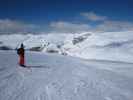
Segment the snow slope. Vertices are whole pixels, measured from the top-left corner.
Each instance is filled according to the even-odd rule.
[[[66,56],[59,55],[55,54],[47,54],[31,52],[26,52],[26,59],[27,65],[28,65],[32,67],[28,69],[26,68],[22,68],[17,65],[17,57],[16,52],[8,51],[9,52],[1,51],[0,52],[0,100],[132,100],[133,96],[133,64],[131,63],[107,61],[103,60],[84,60],[77,58]],[[42,65],[42,67],[38,67],[35,65]]]
[[[83,32],[85,33],[71,34],[49,34],[31,35],[32,34],[22,35],[4,35],[0,37],[1,44],[0,45],[0,46],[3,45],[11,47],[14,49],[18,47],[22,41],[24,44],[26,49],[34,50],[44,52],[55,53],[67,55],[71,56],[78,57],[86,59],[90,59],[109,60],[116,61],[133,62],[133,31],[127,31],[123,32],[111,32],[99,33]],[[40,48],[39,49],[39,50],[36,49]]]
[[[67,53],[67,54],[72,56],[77,57],[88,59],[96,59],[105,60],[120,61],[133,62],[133,32],[131,31],[127,32],[114,32],[96,33],[91,33],[91,35],[88,35],[88,36],[85,40],[74,45],[72,44],[74,43],[70,42],[66,43],[63,47]],[[85,33],[87,34],[78,34],[81,35],[76,37],[79,38],[82,36],[82,37],[90,33]]]

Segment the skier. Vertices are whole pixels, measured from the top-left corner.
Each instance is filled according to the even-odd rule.
[[[22,43],[19,49],[17,49],[17,53],[19,56],[19,65],[23,67],[27,67],[25,65],[25,51],[23,43]]]

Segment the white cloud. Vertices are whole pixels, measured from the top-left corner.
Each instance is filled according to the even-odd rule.
[[[33,24],[28,24],[18,21],[7,19],[0,19],[0,33],[3,34],[7,33],[11,34],[9,33],[23,32],[34,32],[37,28],[38,30],[38,26]]]
[[[77,24],[69,22],[66,22],[60,21],[58,22],[54,22],[50,23],[50,27],[54,30],[53,31],[67,33],[72,32],[70,33],[80,32],[89,31],[91,28],[92,27],[87,24]]]
[[[85,13],[81,13],[81,17],[82,16],[86,18],[91,21],[103,21],[107,19],[107,17],[105,16],[101,16],[93,12],[83,12]]]
[[[79,23],[75,23],[64,21],[50,22],[52,23],[48,24],[49,26],[45,26],[41,25],[43,26],[33,24],[29,24],[19,21],[7,19],[0,19],[0,34],[4,34],[9,33],[7,34],[18,33],[25,33],[29,32],[36,33],[48,33],[48,31],[52,32],[53,33],[78,33],[88,31],[96,32],[100,32],[117,31],[133,31],[133,24],[132,22],[124,21],[110,20],[109,18],[102,16],[101,17],[96,14],[92,14],[93,16],[95,15],[95,17],[91,18],[90,18],[92,22],[96,25],[92,25],[88,23],[86,24],[81,22]],[[101,21],[98,25],[96,21]],[[47,29],[45,28],[47,27]]]
[[[81,13],[81,16],[83,16],[94,23],[97,25],[93,26],[91,30],[94,31],[100,32],[99,31],[101,32],[110,31],[133,31],[133,23],[131,22],[126,21],[122,21],[112,20],[108,18],[110,17],[98,15],[97,13],[91,12],[84,12],[86,13]],[[95,23],[96,22],[98,21],[102,21],[101,22],[100,24]]]
[[[133,31],[133,23],[129,22],[117,21],[109,20],[105,20],[107,21],[104,21],[100,24],[98,24],[94,26],[92,26],[88,24],[76,24],[69,22],[62,22],[64,21],[54,22],[50,23],[50,27],[52,27],[52,29],[50,29],[54,32],[57,32],[62,33],[60,32],[65,33],[78,33],[87,31],[96,32],[102,32],[117,31]]]
[[[109,20],[105,21],[102,23],[96,26],[94,30],[97,31],[105,32],[106,31],[133,31],[133,23],[129,22],[124,21],[126,22],[122,21],[116,21]]]

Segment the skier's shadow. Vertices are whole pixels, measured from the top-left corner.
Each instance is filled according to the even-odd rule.
[[[33,65],[35,66],[30,65],[26,65],[25,67],[30,68],[50,68],[50,67],[43,65]]]

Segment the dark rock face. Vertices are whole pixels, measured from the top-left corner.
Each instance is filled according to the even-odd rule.
[[[59,51],[52,49],[50,49],[45,52],[52,53],[58,53]]]
[[[77,37],[75,37],[72,41],[72,42],[74,45],[82,42],[88,38],[88,36],[92,35],[90,34],[85,34],[85,35]]]
[[[33,51],[39,51],[37,52],[42,51],[42,48],[40,47],[33,47],[28,50]]]
[[[0,50],[13,50],[13,49],[7,46],[0,46]]]

